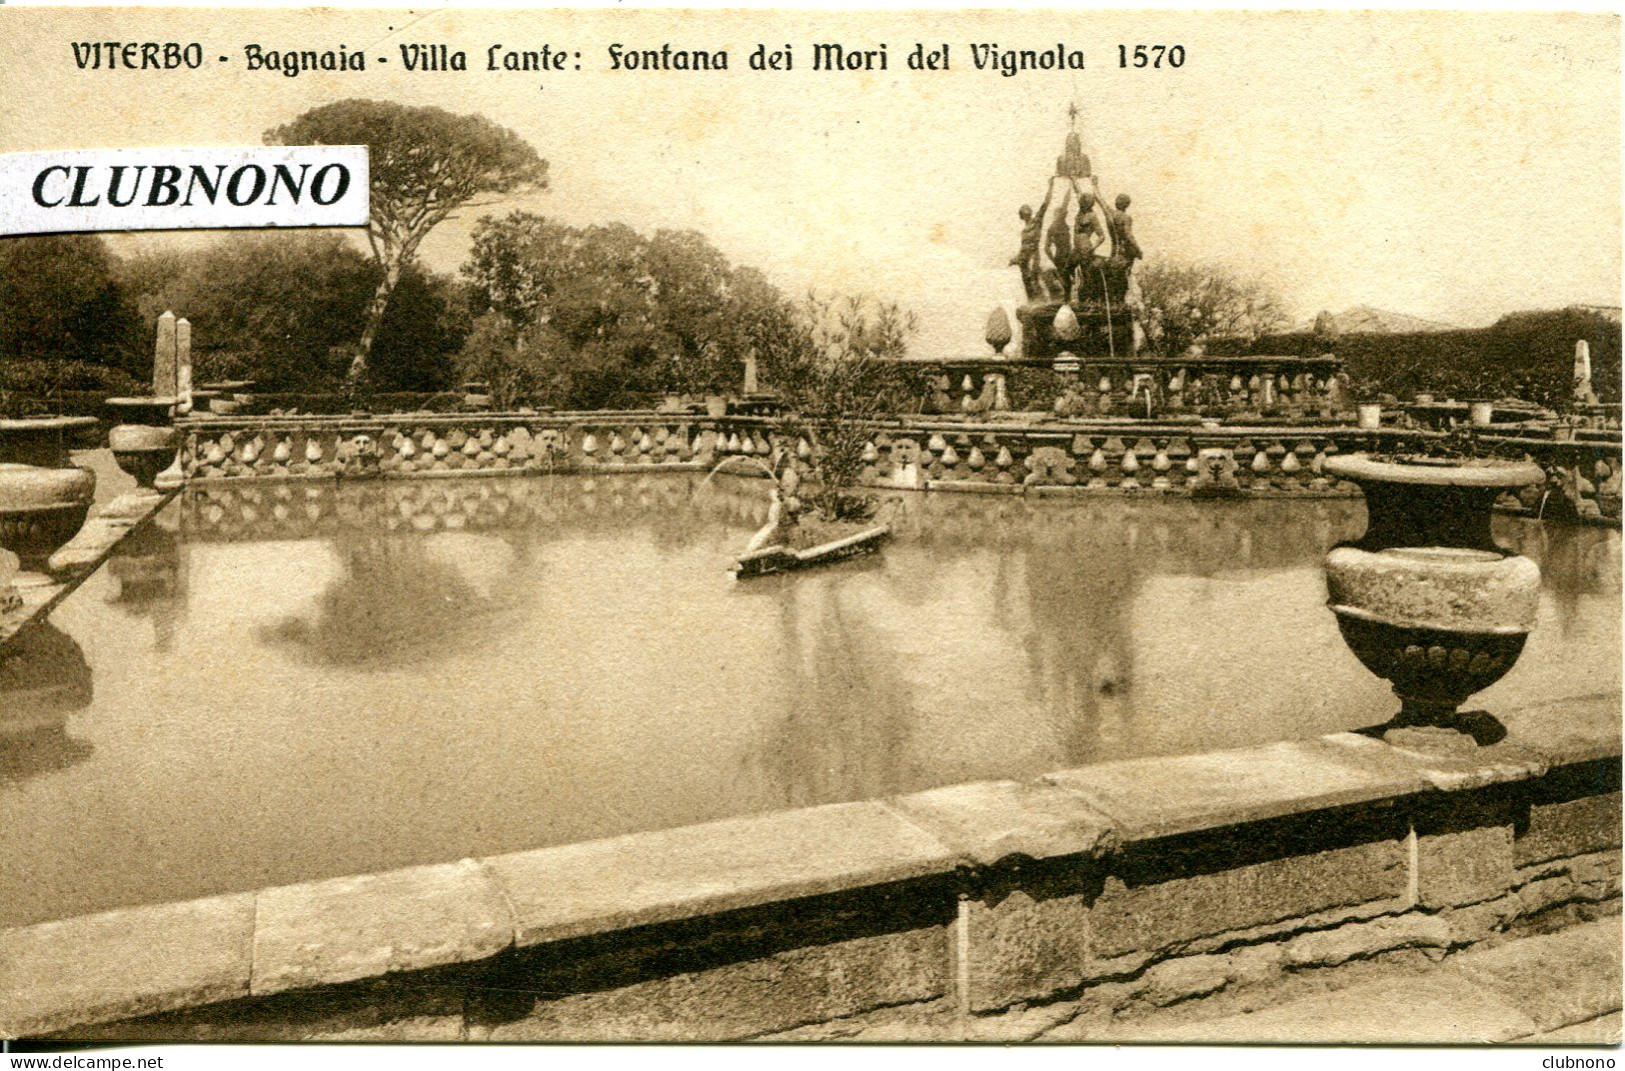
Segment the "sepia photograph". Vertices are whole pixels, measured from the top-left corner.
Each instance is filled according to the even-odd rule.
[[[1621,1040],[1621,21],[1614,12],[7,7],[0,7],[0,1035],[9,1054],[157,1044],[681,1043],[965,1045],[1196,1046],[1531,1046],[1548,1068],[1610,1067]]]

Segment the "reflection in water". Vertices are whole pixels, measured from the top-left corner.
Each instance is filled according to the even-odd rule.
[[[1391,713],[1393,697],[1347,650],[1325,605],[1322,554],[1364,527],[1358,500],[1215,502],[1109,497],[1063,502],[988,495],[896,495],[882,505],[895,536],[883,554],[804,574],[735,582],[727,568],[767,511],[761,480],[675,476],[221,485],[191,490],[54,615],[96,661],[97,691],[68,723],[85,750],[78,760],[0,786],[0,857],[28,864],[0,868],[0,926],[115,906],[510,851],[800,805],[876,797],[973,779],[1019,777],[1100,760],[1228,747],[1370,725]],[[1542,564],[1548,579],[1540,623],[1517,669],[1479,699],[1492,711],[1619,686],[1619,533],[1501,520],[1496,532]],[[131,614],[153,617],[155,630],[131,629]]]
[[[68,735],[68,716],[87,707],[93,699],[92,672],[79,645],[69,636],[49,623],[34,626],[17,637],[0,657],[0,783],[18,782],[85,761],[95,749],[91,744]]]
[[[1616,604],[1622,589],[1620,545],[1617,533],[1610,536],[1599,529],[1573,525],[1548,525],[1498,516],[1494,529],[1496,539],[1502,546],[1531,558],[1541,567],[1543,592],[1555,603],[1557,624],[1565,636],[1584,624],[1589,596],[1614,596]]]
[[[156,651],[164,652],[171,649],[175,632],[186,608],[185,572],[182,546],[175,530],[176,519],[172,511],[166,511],[164,515],[140,526],[126,536],[115,548],[104,568],[115,584],[106,601],[135,617],[151,617]]]
[[[328,665],[386,667],[451,657],[457,646],[447,640],[472,620],[489,619],[522,598],[527,588],[504,583],[509,567],[497,565],[498,581],[481,585],[467,575],[471,567],[476,571],[490,550],[478,540],[460,541],[457,561],[436,554],[437,545],[417,535],[373,535],[361,529],[338,548],[343,573],[321,596],[314,618],[295,614],[258,630],[258,635],[268,643],[291,646],[308,660]]]

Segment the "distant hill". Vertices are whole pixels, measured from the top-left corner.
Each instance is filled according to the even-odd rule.
[[[1358,305],[1331,316],[1340,334],[1389,334],[1420,333],[1459,330],[1457,325],[1434,321],[1364,305]],[[1314,332],[1316,317],[1295,327],[1294,332],[1310,333]]]

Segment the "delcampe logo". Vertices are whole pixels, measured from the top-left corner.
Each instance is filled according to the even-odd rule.
[[[366,226],[369,210],[368,149],[355,145],[230,148],[146,148],[61,150],[0,155],[0,235],[110,231],[337,226]]]

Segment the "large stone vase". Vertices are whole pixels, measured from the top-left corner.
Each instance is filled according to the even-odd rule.
[[[41,416],[0,419],[0,462],[52,468],[68,467],[72,464],[69,451],[72,435],[96,426],[96,419],[88,416]]]
[[[1390,726],[1463,727],[1458,709],[1470,696],[1496,682],[1513,667],[1535,622],[1541,579],[1536,563],[1495,544],[1490,527],[1493,505],[1499,494],[1543,480],[1542,469],[1530,463],[1489,460],[1451,462],[1425,458],[1384,460],[1354,455],[1327,460],[1326,473],[1359,485],[1366,499],[1369,526],[1361,538],[1332,548],[1326,559],[1329,605],[1350,648],[1370,671],[1391,683],[1402,707]]]
[[[119,467],[136,480],[138,487],[153,491],[156,478],[174,462],[178,450],[179,436],[171,421],[175,398],[142,397],[138,398],[108,398],[105,404],[114,412],[116,422],[109,432],[109,445]]]
[[[91,471],[77,467],[51,468],[0,462],[0,546],[18,556],[23,571],[14,582],[21,587],[50,581],[48,562],[53,553],[74,537],[85,522],[94,496],[95,478]]]
[[[94,497],[95,479],[91,471],[71,465],[67,444],[72,431],[95,424],[90,417],[44,417],[18,420],[0,420],[0,547],[17,555],[23,571],[13,583],[22,587],[49,582],[48,560],[52,554],[74,536],[84,524]]]

